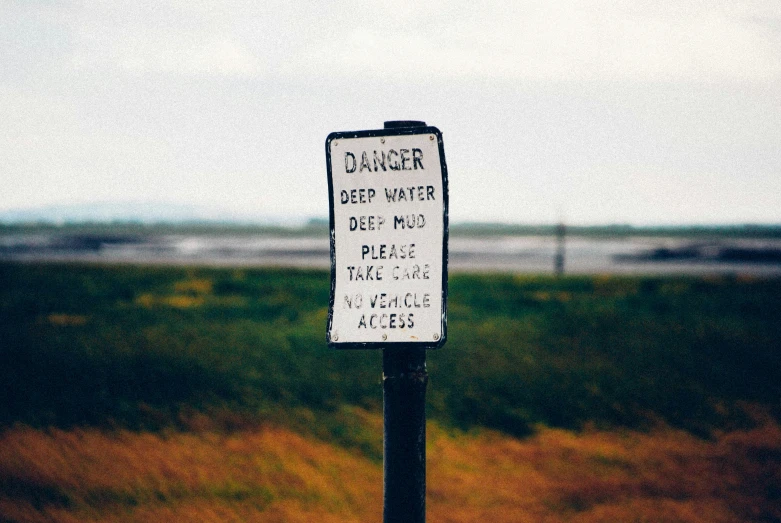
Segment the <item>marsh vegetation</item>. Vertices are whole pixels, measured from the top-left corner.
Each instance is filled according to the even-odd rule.
[[[327,350],[324,333],[329,289],[328,273],[314,270],[2,263],[0,267],[0,441],[0,511],[8,521],[218,520],[262,518],[266,521],[369,521],[381,519],[381,354],[368,351],[342,352]],[[456,274],[450,279],[448,344],[429,355],[429,521],[471,521],[487,515],[497,521],[620,521],[642,516],[650,521],[768,521],[780,518],[781,468],[781,280],[731,277],[566,277]]]

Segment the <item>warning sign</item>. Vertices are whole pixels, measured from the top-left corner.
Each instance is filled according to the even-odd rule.
[[[446,166],[441,132],[433,127],[403,127],[383,130],[331,133],[326,140],[326,151],[330,201],[331,263],[332,280],[327,337],[330,346],[337,348],[379,348],[391,346],[439,347],[445,342],[446,332],[448,202]]]

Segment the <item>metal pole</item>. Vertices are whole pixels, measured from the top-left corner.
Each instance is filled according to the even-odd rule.
[[[565,260],[565,243],[566,227],[563,221],[557,225],[556,230],[557,243],[554,264],[554,272],[556,276],[560,276],[564,274]]]
[[[425,523],[426,467],[425,393],[428,379],[425,349],[414,349],[396,350],[387,347],[383,351],[384,445],[384,523]]]
[[[384,448],[384,488],[383,523],[425,523],[426,465],[425,394],[428,380],[425,349],[396,349],[385,347],[383,352]],[[385,128],[425,126],[425,122],[415,121],[385,121]]]

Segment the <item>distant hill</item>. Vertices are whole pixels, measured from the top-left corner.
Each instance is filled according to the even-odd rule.
[[[83,204],[53,205],[34,208],[0,211],[0,227],[56,226],[98,227],[123,225],[127,227],[148,226],[169,226],[177,228],[194,228],[204,232],[211,229],[239,229],[268,228],[297,229],[304,228],[311,232],[327,233],[329,221],[327,216],[275,215],[262,213],[242,214],[209,207],[158,202],[102,202]],[[638,226],[627,224],[608,224],[604,225],[566,225],[566,236],[622,237],[635,236],[781,238],[781,224],[648,225]],[[455,221],[451,218],[449,227],[451,235],[482,237],[488,235],[549,236],[558,234],[557,224],[537,224]]]
[[[243,215],[208,207],[157,202],[101,202],[99,203],[55,205],[31,208],[0,211],[0,223],[9,225],[24,224],[53,224],[57,225],[93,223],[183,224],[198,224],[202,223],[227,224],[295,226],[307,223],[308,217],[263,214]]]

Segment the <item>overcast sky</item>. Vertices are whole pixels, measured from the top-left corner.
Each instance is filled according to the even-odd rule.
[[[451,219],[541,223],[564,219],[570,223],[781,223],[781,1],[765,1],[488,1],[238,1],[201,3],[191,0],[132,2],[2,0],[0,8],[0,210],[91,202],[159,202],[221,208],[227,217],[284,214],[326,216],[328,208],[324,142],[329,132],[381,128],[385,120],[418,119],[441,128],[450,175]]]

